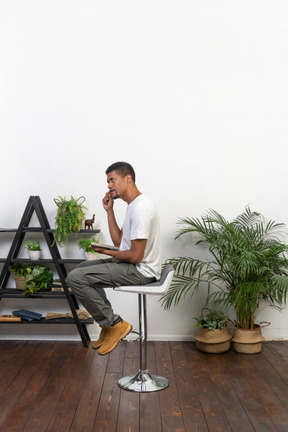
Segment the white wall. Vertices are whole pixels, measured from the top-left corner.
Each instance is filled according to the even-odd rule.
[[[53,199],[58,196],[85,196],[89,216],[96,212],[96,225],[102,230],[102,240],[109,241],[104,210],[101,206],[101,199],[106,189],[105,169],[112,161],[123,160],[130,162],[136,170],[138,188],[157,202],[162,223],[163,259],[189,253],[189,246],[174,240],[177,217],[199,217],[210,207],[231,218],[243,211],[246,205],[270,218],[287,223],[288,217],[286,198],[288,67],[288,3],[284,0],[199,1],[193,0],[100,1],[82,0],[0,0],[0,119],[1,165],[0,174],[1,196],[0,227],[17,227],[29,196],[39,194],[52,226],[56,208]],[[149,299],[149,318],[151,339],[191,339],[195,331],[193,317],[197,316],[205,298],[204,293],[168,311],[163,310],[159,302]],[[79,337],[74,328],[44,326],[23,327],[1,326],[2,337],[26,337],[28,331],[34,337]],[[263,333],[268,338],[288,337],[288,313],[266,310],[259,318],[273,323]],[[136,324],[136,299],[122,293],[109,293],[117,312]],[[51,311],[66,310],[66,302],[46,305]],[[7,253],[10,236],[4,235],[1,244],[1,255]],[[119,224],[124,218],[125,204],[118,202],[117,209]],[[20,301],[5,301],[7,310],[24,306]],[[65,256],[81,256],[77,247],[63,250]],[[91,339],[95,338],[98,332],[97,325],[90,326]],[[36,305],[28,300],[24,307],[35,309]]]

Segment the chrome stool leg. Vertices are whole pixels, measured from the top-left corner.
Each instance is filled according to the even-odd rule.
[[[140,370],[136,375],[132,376],[127,376],[119,379],[118,384],[121,389],[137,392],[150,392],[162,390],[169,386],[169,380],[163,377],[157,375],[153,375],[148,372],[147,363],[147,319],[146,298],[146,294],[138,294],[139,316],[139,326],[140,338],[139,342],[140,350]]]

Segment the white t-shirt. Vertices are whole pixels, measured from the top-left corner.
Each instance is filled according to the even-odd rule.
[[[123,226],[123,233],[120,248],[122,250],[129,250],[131,247],[131,240],[142,239],[147,239],[147,242],[142,262],[136,265],[140,273],[147,277],[154,277],[158,280],[160,276],[161,269],[160,258],[161,251],[160,246],[160,230],[158,213],[152,201],[145,194],[141,194],[128,205]]]

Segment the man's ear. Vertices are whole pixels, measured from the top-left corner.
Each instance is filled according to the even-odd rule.
[[[132,178],[130,174],[129,173],[126,177],[126,181],[127,183],[131,183],[132,182]]]

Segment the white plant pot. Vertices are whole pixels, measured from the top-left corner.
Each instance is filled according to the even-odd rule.
[[[85,260],[90,261],[90,260],[94,260],[98,259],[98,255],[97,253],[89,252],[84,252]]]
[[[41,255],[41,251],[40,250],[32,251],[28,250],[28,252],[30,260],[34,261],[38,261],[39,260]]]

